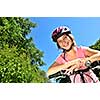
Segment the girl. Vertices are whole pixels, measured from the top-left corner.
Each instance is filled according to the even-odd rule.
[[[57,45],[59,49],[62,49],[63,51],[57,58],[54,63],[50,66],[47,72],[47,74],[48,76],[62,70],[66,70],[65,74],[69,74],[68,75],[74,71],[81,69],[85,69],[86,68],[85,63],[88,61],[95,62],[93,61],[100,60],[100,51],[94,50],[87,47],[77,47],[76,43],[72,34],[71,33],[70,29],[68,27],[64,26],[59,26],[61,27],[58,27],[53,31],[52,36],[53,41],[56,42]],[[94,71],[90,70],[89,71],[85,73],[92,77],[95,81],[95,82],[99,82],[98,78],[96,76],[93,72]],[[78,74],[75,79],[75,82],[78,83],[82,83],[82,81],[79,74]],[[84,75],[85,78],[87,83],[89,83],[93,82],[91,78],[87,77],[88,76]],[[70,77],[72,84],[73,82],[73,78],[74,80],[75,75],[71,75]]]

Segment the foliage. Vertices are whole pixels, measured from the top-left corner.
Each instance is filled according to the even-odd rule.
[[[43,55],[43,52],[36,48],[32,38],[31,36],[29,39],[25,37],[31,32],[31,28],[35,28],[36,26],[36,24],[28,20],[30,19],[18,17],[1,17],[0,20],[0,82],[5,83],[31,83],[29,82],[42,83],[47,82],[48,80],[46,77],[46,73],[39,68],[39,66],[41,66],[45,64],[42,59]]]
[[[93,45],[89,47],[96,50],[99,50],[100,52],[100,39]],[[97,76],[99,79],[100,81],[100,69],[96,68],[94,71],[94,72]]]
[[[99,50],[100,52],[100,39],[98,40],[97,41],[94,45],[90,46],[90,48],[97,50]]]

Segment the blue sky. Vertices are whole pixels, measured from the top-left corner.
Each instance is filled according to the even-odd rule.
[[[31,36],[33,39],[34,44],[35,42],[36,47],[40,49],[40,50],[44,52],[44,56],[43,59],[46,64],[46,66],[42,66],[41,69],[45,71],[47,71],[48,67],[52,64],[61,51],[59,50],[58,49],[55,43],[53,43],[51,37],[51,33],[53,30],[55,28],[59,26],[65,25],[69,27],[72,31],[73,36],[74,35],[76,42],[78,46],[89,46],[95,43],[100,37],[100,17],[30,17],[30,21],[37,23],[38,26],[35,28],[33,28],[31,34],[28,36]]]

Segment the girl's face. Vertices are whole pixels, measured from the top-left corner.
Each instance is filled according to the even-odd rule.
[[[71,46],[73,42],[71,42],[73,41],[69,38],[70,37],[65,34],[63,35],[57,39],[57,42],[61,48],[68,50]]]

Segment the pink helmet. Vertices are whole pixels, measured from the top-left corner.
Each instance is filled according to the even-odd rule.
[[[71,34],[71,32],[69,28],[65,26],[59,26],[61,27],[57,27],[52,33],[52,38],[54,42],[57,42],[57,39],[64,34],[68,34],[66,35]]]

